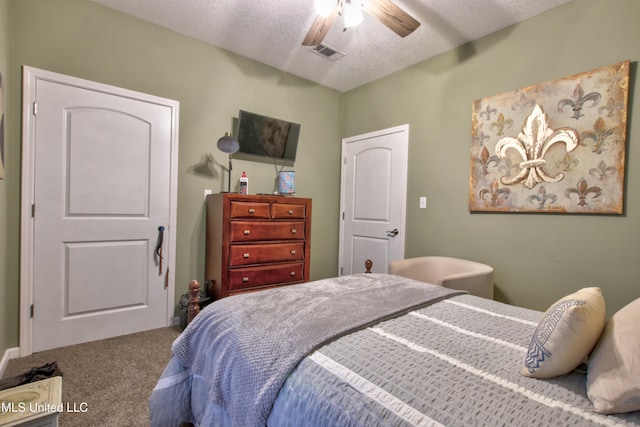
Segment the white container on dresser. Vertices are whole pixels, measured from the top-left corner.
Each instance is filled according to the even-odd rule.
[[[309,281],[311,222],[311,199],[293,197],[250,195],[225,193],[207,195],[205,277],[205,284],[209,295],[217,299],[239,293],[259,290]]]

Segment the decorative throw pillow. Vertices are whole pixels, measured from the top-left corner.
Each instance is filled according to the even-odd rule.
[[[604,414],[630,412],[640,409],[640,297],[616,312],[607,323],[605,329],[589,360],[587,380],[587,393],[596,411]]]
[[[605,302],[599,287],[584,288],[557,301],[546,311],[533,334],[521,373],[521,375],[538,378],[549,378],[565,374],[571,371],[584,361],[594,347],[603,330],[605,323]]]

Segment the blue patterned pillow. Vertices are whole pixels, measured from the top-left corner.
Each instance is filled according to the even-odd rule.
[[[582,289],[557,301],[546,311],[533,334],[521,373],[521,375],[538,378],[549,378],[566,374],[574,369],[585,360],[595,345],[603,330],[605,323],[605,303],[600,288],[592,287]]]

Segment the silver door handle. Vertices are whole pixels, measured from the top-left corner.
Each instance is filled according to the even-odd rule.
[[[399,231],[396,227],[396,229],[388,231],[386,231],[387,234],[391,234],[393,236],[397,236],[399,233]]]

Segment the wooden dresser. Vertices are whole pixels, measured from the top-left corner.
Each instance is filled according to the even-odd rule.
[[[244,195],[227,193],[207,195],[205,275],[205,285],[210,296],[217,299],[243,292],[260,290],[276,286],[287,285],[309,281],[311,222],[311,199],[275,196]]]

